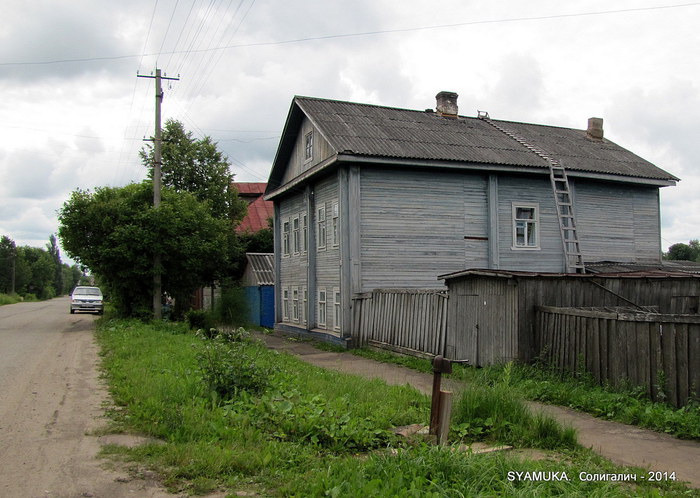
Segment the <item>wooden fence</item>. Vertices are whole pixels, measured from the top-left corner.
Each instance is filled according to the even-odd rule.
[[[629,384],[644,387],[648,395],[655,400],[665,400],[675,406],[681,406],[700,395],[700,315],[674,315],[629,311],[571,308],[559,308],[539,306],[536,313],[535,339],[541,358],[561,371],[577,372],[587,371],[600,383],[608,382],[613,385]]]
[[[370,292],[353,297],[353,335],[359,346],[368,345],[378,346],[398,352],[420,356],[424,354],[431,355],[443,354],[445,339],[447,312],[447,297],[445,292],[434,290],[396,289],[380,289]]]

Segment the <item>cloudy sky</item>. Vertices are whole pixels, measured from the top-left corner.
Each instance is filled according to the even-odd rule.
[[[484,109],[492,118],[582,128],[591,116],[604,117],[605,136],[682,179],[677,186],[662,189],[662,247],[700,237],[700,52],[700,2],[681,3],[668,0],[585,0],[581,2],[496,0],[336,0],[5,0],[0,25],[0,232],[22,245],[42,246],[57,229],[56,212],[73,190],[105,185],[120,186],[146,177],[137,153],[154,129],[154,80],[137,77],[137,73],[148,75],[157,67],[170,77],[181,77],[164,86],[163,119],[176,118],[198,137],[210,135],[231,160],[237,181],[266,181],[293,95],[306,95],[416,109],[434,107],[436,93],[442,89],[459,93],[460,114],[471,116]]]

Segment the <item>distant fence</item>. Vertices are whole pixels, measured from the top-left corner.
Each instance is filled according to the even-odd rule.
[[[676,406],[685,405],[689,399],[700,395],[700,315],[674,315],[629,311],[571,308],[559,308],[539,306],[536,313],[535,339],[541,357],[559,370],[572,372],[587,371],[600,383],[608,382],[613,385],[628,384],[644,387],[653,400],[664,400]]]
[[[423,354],[432,355],[443,354],[445,339],[447,312],[447,296],[445,292],[433,290],[395,289],[379,289],[371,292],[359,295],[353,298],[353,336],[360,346],[373,345],[408,354],[419,355]]]

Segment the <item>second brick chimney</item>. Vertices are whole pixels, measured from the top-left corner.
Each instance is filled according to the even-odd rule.
[[[458,94],[453,92],[445,91],[441,91],[436,96],[436,112],[442,116],[451,117],[456,117],[458,114],[458,107],[457,102]]]
[[[598,140],[602,140],[604,135],[603,126],[603,119],[601,118],[592,117],[588,119],[587,137],[591,139]]]

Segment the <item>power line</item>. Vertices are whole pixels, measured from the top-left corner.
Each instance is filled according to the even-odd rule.
[[[662,10],[698,6],[700,2],[687,3],[665,6],[645,7],[567,14],[559,14],[543,16],[522,17],[492,20],[470,21],[448,24],[415,27],[329,35],[309,37],[278,41],[248,43],[198,49],[194,49],[187,51],[178,51],[144,54],[137,54],[53,60],[49,61],[32,61],[0,62],[0,66],[25,65],[43,65],[79,62],[89,62],[127,59],[145,56],[191,53],[201,53],[228,49],[272,46],[326,40],[370,36],[428,30],[444,29],[474,25],[496,24],[503,23],[547,20],[626,13]]]

